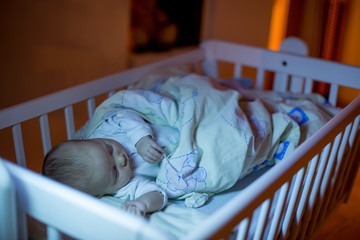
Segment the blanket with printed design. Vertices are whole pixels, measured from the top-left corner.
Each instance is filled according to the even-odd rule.
[[[225,190],[234,185],[238,180],[262,166],[272,164],[282,160],[297,146],[311,135],[330,119],[332,115],[319,106],[324,100],[316,95],[284,95],[267,92],[249,91],[241,92],[224,88],[208,77],[192,74],[187,74],[180,76],[152,76],[136,85],[132,90],[121,90],[103,102],[96,110],[94,115],[82,129],[80,134],[82,138],[86,138],[104,121],[121,111],[134,111],[141,115],[148,122],[159,125],[166,125],[179,129],[180,137],[178,144],[166,146],[166,156],[159,167],[156,182],[165,189],[170,198],[184,199],[187,207],[198,207],[203,205],[212,195]],[[246,94],[254,97],[250,100],[243,98]]]

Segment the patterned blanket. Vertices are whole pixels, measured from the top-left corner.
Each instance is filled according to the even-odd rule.
[[[96,110],[94,115],[82,129],[81,134],[82,138],[86,138],[104,121],[121,111],[134,111],[140,114],[148,122],[159,125],[167,125],[178,129],[180,133],[180,139],[177,145],[166,146],[166,155],[160,166],[156,182],[165,189],[170,198],[184,199],[187,207],[200,207],[214,194],[226,190],[232,186],[241,178],[263,166],[273,164],[285,158],[300,143],[310,136],[331,118],[330,114],[318,106],[325,101],[316,95],[284,95],[267,92],[258,92],[250,91],[241,93],[231,89],[225,89],[208,77],[192,74],[187,74],[182,76],[149,78],[139,83],[134,89],[120,91],[103,102]],[[251,101],[243,97],[247,94],[255,97]]]

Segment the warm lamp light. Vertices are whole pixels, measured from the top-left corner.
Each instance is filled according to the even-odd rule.
[[[271,21],[269,37],[268,48],[272,50],[279,50],[279,47],[281,42],[286,36],[286,31],[288,16],[288,12],[289,8],[290,0],[275,0],[273,5]]]

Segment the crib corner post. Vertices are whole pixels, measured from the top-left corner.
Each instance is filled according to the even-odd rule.
[[[7,171],[3,163],[3,161],[0,157],[0,220],[1,224],[0,225],[0,239],[19,239],[18,232],[17,212],[16,203],[16,198],[15,187],[12,182],[10,174]]]

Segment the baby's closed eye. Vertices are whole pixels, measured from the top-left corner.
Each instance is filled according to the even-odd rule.
[[[114,183],[115,185],[119,177],[119,173],[117,168],[115,165],[113,168],[113,173]]]

